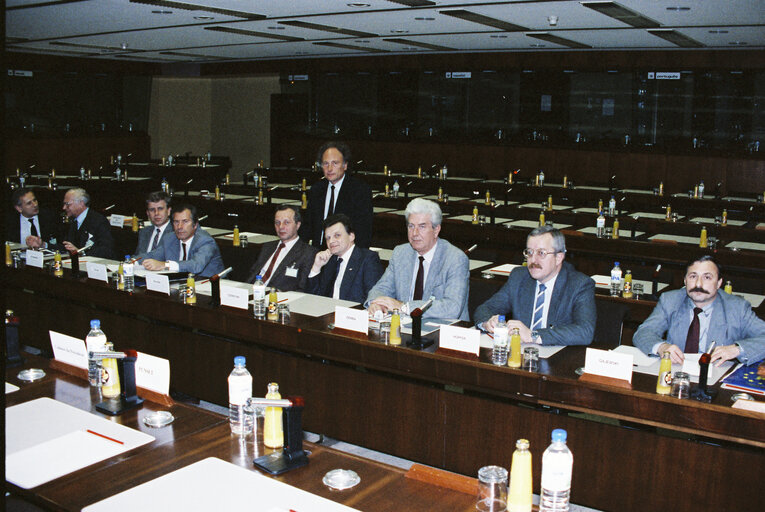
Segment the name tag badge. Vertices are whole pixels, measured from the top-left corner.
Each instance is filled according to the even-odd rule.
[[[42,251],[26,250],[26,265],[29,266],[39,268],[43,268],[43,264],[44,258]]]
[[[439,348],[441,348],[479,355],[481,332],[477,329],[466,328],[448,325],[445,325],[440,327],[439,340]]]
[[[90,279],[100,280],[108,283],[107,269],[106,265],[92,262],[87,262],[86,265],[88,277]]]
[[[76,338],[53,331],[49,331],[50,340],[54,355],[55,360],[80,368],[87,369],[88,367],[87,351],[84,340],[80,338]]]
[[[286,276],[296,278],[298,273],[298,271],[297,267],[292,266],[294,267],[288,267],[285,272]]]
[[[248,308],[249,290],[247,289],[233,286],[229,286],[221,284],[220,291],[221,305],[247,310]]]
[[[586,351],[584,373],[623,380],[631,383],[633,364],[633,355],[630,354],[591,348],[587,348]]]
[[[146,278],[147,290],[162,293],[168,295],[170,294],[169,277],[166,275],[146,273]]]
[[[358,310],[340,306],[335,306],[335,318],[334,323],[336,327],[363,333],[368,335],[368,326],[369,322],[367,310]]]
[[[124,224],[125,217],[122,215],[112,214],[109,219],[109,220],[111,226],[116,227],[123,228]]]

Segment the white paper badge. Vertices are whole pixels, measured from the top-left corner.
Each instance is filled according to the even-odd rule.
[[[29,266],[39,268],[43,268],[44,257],[42,251],[26,250],[26,265]]]
[[[50,338],[55,360],[80,368],[88,369],[87,351],[85,343],[83,339],[73,337],[53,331],[49,331]]]
[[[170,293],[169,277],[167,275],[146,273],[145,279],[146,277],[147,290],[162,293],[169,295]]]
[[[480,342],[481,332],[477,329],[467,328],[448,325],[445,325],[440,328],[439,348],[447,349],[479,355],[480,347]]]
[[[141,387],[165,395],[169,395],[170,369],[169,360],[139,352],[136,362],[136,386]]]
[[[586,348],[586,352],[584,373],[618,379],[625,380],[631,383],[633,363],[633,354],[590,348]]]
[[[368,334],[368,314],[366,310],[360,310],[339,306],[335,306],[335,318],[334,323],[336,327],[364,333],[364,334]]]
[[[92,262],[87,262],[86,265],[88,277],[90,279],[100,280],[108,283],[107,268],[105,264],[101,264]]]
[[[295,267],[289,267],[285,269],[285,275],[288,277],[293,277],[293,278],[297,277],[298,271],[299,270]]]
[[[109,221],[111,226],[116,227],[122,228],[124,225],[125,216],[121,215],[113,214],[110,217]]]
[[[220,291],[221,305],[247,310],[248,308],[249,291],[248,289],[220,284]]]

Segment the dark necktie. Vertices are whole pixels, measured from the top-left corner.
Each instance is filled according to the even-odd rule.
[[[160,238],[160,228],[156,228],[155,234],[150,245],[149,251],[156,249],[157,246]]]
[[[700,324],[699,315],[703,310],[696,306],[693,311],[694,315],[689,327],[684,350],[685,353],[699,353]]]
[[[422,300],[423,295],[424,279],[424,266],[423,264],[424,260],[424,256],[419,256],[419,264],[418,271],[416,277],[413,298],[413,300]]]
[[[182,252],[183,252],[182,256],[181,261],[185,261],[187,258],[187,252],[186,243],[184,242],[182,242]]]
[[[531,328],[532,331],[541,328],[542,319],[543,319],[545,296],[546,285],[540,284],[536,299],[535,298],[534,312],[533,312]]]
[[[39,237],[39,234],[37,229],[34,223],[34,219],[29,218],[31,219],[28,219],[30,223],[30,232],[31,236],[38,237]]]
[[[265,273],[262,277],[263,283],[268,282],[269,278],[270,278],[276,262],[282,249],[286,246],[282,241],[278,247],[274,254],[268,267]]]
[[[328,217],[334,213],[335,200],[335,185],[331,185],[331,192],[329,206],[327,213],[327,217]]]
[[[342,258],[338,258],[337,260],[337,264],[335,270],[335,275],[333,281],[332,279],[333,287],[333,294],[334,292],[334,287],[337,283],[337,280],[340,276],[340,270],[343,259]]]

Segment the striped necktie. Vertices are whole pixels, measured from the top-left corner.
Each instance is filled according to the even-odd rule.
[[[541,328],[544,310],[545,297],[545,293],[546,287],[544,284],[539,284],[539,287],[535,302],[534,310],[532,318],[531,330],[533,331]]]

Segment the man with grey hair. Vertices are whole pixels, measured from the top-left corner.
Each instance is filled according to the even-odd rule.
[[[526,248],[523,252],[528,266],[514,268],[504,286],[487,301],[475,309],[474,318],[478,327],[488,332],[493,332],[500,314],[507,316],[510,331],[518,327],[522,342],[549,345],[588,345],[592,341],[596,319],[596,310],[594,294],[595,284],[591,278],[575,270],[571,264],[564,261],[566,249],[564,236],[560,231],[550,226],[541,226],[531,231],[527,238]]]
[[[103,215],[94,211],[89,207],[90,197],[83,188],[72,188],[67,191],[64,197],[62,209],[69,219],[69,228],[63,244],[64,248],[71,253],[87,247],[83,252],[88,255],[92,256],[112,259],[116,257],[114,249],[114,242],[111,232],[109,223]]]
[[[433,201],[418,198],[408,202],[406,214],[409,244],[398,245],[394,250],[388,266],[382,277],[369,292],[365,305],[373,315],[376,311],[389,312],[397,308],[405,314],[421,306],[432,296],[435,301],[422,317],[468,320],[468,307],[469,267],[467,255],[445,240],[439,238],[442,214],[439,206]]]

